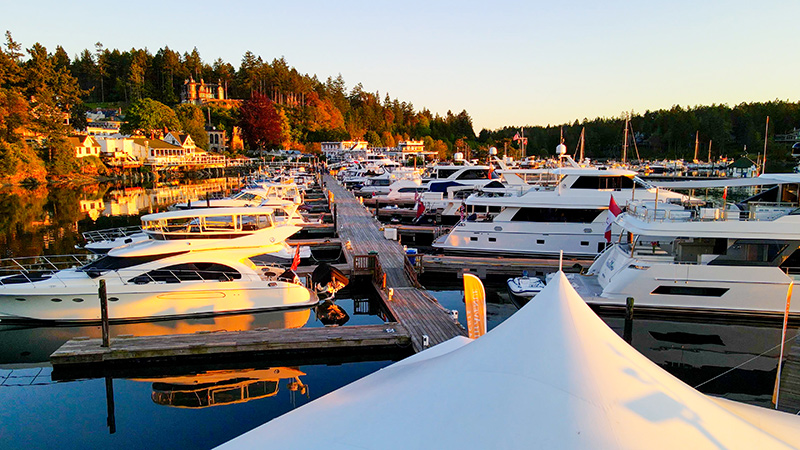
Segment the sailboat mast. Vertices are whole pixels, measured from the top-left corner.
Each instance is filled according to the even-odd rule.
[[[693,162],[697,163],[698,159],[699,139],[699,130],[697,130],[696,135],[695,147],[694,154]]]
[[[580,143],[580,156],[579,161],[583,161],[584,160],[584,156],[585,136],[585,127],[583,127],[581,132]]]
[[[767,116],[765,129],[764,146],[763,163],[761,171],[761,174],[765,173],[766,169],[766,160],[767,144],[768,138],[769,120],[769,116]]]
[[[627,116],[625,120],[624,139],[622,157],[622,163],[625,164],[626,160],[628,141],[628,120]]]

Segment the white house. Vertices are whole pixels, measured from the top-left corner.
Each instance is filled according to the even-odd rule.
[[[78,158],[82,158],[88,156],[99,156],[101,146],[93,136],[83,136],[73,136],[68,138],[69,143],[75,151],[75,156]]]

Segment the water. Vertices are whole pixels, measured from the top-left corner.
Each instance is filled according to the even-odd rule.
[[[8,327],[0,329],[0,448],[57,448],[61,449],[108,448],[196,449],[211,448],[280,415],[392,363],[392,361],[274,361],[261,359],[209,366],[143,367],[111,377],[58,381],[47,361],[50,353],[68,339],[79,336],[99,337],[99,326],[38,328]],[[744,364],[701,387],[701,391],[768,407],[776,371],[780,330],[777,326],[765,326],[636,319],[633,329],[633,347],[693,387]],[[0,249],[6,255],[20,256],[72,252],[82,230],[137,223],[135,217],[102,215],[123,210],[138,213],[164,207],[156,199],[174,202],[179,188],[171,185],[152,189],[107,187],[44,191],[0,191]],[[112,326],[112,336],[186,333],[200,331],[323,326],[313,310],[303,310]],[[383,323],[379,309],[356,285],[338,294],[336,303],[349,313],[346,326]],[[458,311],[460,322],[466,326],[463,294],[457,280],[422,279],[445,308]],[[508,298],[502,281],[487,281],[489,330],[517,311]],[[602,317],[620,335],[624,322],[620,317]],[[203,184],[191,185],[196,192],[227,185],[215,179],[210,187]],[[314,424],[309,424],[308,433],[314,433]],[[794,327],[789,337],[798,334]]]

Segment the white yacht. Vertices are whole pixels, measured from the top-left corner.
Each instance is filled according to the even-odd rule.
[[[563,250],[564,256],[583,257],[594,257],[606,247],[605,231],[609,204],[612,197],[619,206],[635,198],[665,201],[685,201],[686,196],[666,190],[654,188],[636,176],[635,172],[619,169],[564,167],[550,170],[551,176],[556,177],[558,182],[538,184],[517,184],[507,187],[488,187],[468,197],[464,202],[466,219],[454,226],[450,233],[438,239],[433,245],[447,253],[470,253],[533,256],[557,256]]]
[[[142,218],[143,229],[151,239],[114,248],[105,256],[83,266],[57,270],[40,267],[36,272],[15,261],[22,271],[0,278],[0,322],[19,321],[95,322],[100,319],[98,288],[100,280],[106,280],[109,318],[113,321],[143,320],[309,306],[318,303],[317,295],[295,281],[298,277],[275,263],[291,263],[296,252],[285,243],[285,239],[298,231],[301,227],[275,221],[271,210],[264,208],[219,208],[212,210],[198,210],[192,215],[177,211],[149,215]],[[256,263],[266,256],[270,262]]]
[[[82,233],[86,243],[82,248],[96,254],[105,254],[112,249],[125,245],[148,240],[152,237],[143,230],[141,226],[126,227],[89,231]],[[301,226],[307,222],[298,211],[297,205],[292,202],[284,200],[269,200],[265,203],[247,210],[251,213],[263,209],[271,213],[275,222]],[[170,221],[194,221],[199,223],[201,216],[207,215],[213,217],[224,215],[220,208],[197,208],[185,209],[145,216],[151,221],[154,217],[166,219],[168,216]],[[306,247],[305,253],[309,252]]]
[[[401,167],[389,172],[384,173],[373,177],[366,177],[361,188],[354,192],[361,196],[370,196],[385,195],[389,193],[391,185],[396,182],[402,180],[409,180],[421,182],[420,171],[410,168],[405,168]]]
[[[180,209],[219,207],[266,206],[273,206],[287,202],[295,203],[298,207],[303,203],[303,194],[295,183],[280,183],[262,182],[245,188],[234,194],[229,197],[223,198],[202,199],[194,202],[188,202],[178,203],[173,207]]]
[[[689,208],[638,201],[631,204],[626,212],[617,218],[617,224],[624,230],[618,242],[604,251],[591,266],[586,274],[573,276],[572,282],[588,302],[599,306],[624,307],[629,297],[634,299],[636,309],[651,309],[677,312],[684,311],[701,311],[720,314],[782,316],[787,305],[787,295],[791,295],[790,314],[800,314],[799,289],[790,289],[800,273],[800,208],[776,218],[773,211],[761,214],[757,211],[744,212],[734,205],[723,208],[693,207]]]

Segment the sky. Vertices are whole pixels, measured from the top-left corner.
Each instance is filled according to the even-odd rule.
[[[152,54],[165,46],[182,53],[197,48],[205,63],[221,58],[238,68],[247,50],[269,61],[283,56],[297,71],[324,79],[342,74],[349,90],[360,81],[365,90],[412,103],[416,111],[425,108],[439,115],[467,110],[477,131],[511,126],[554,125],[599,117],[620,117],[623,113],[703,105],[781,100],[800,101],[800,64],[797,19],[800,15],[800,0],[741,0],[599,1],[567,0],[421,1],[342,0],[332,1],[150,1],[116,3],[48,1],[12,1],[2,7],[0,31],[8,30],[25,49],[39,41],[52,52],[60,44],[71,57],[99,42],[109,49],[147,48]]]

